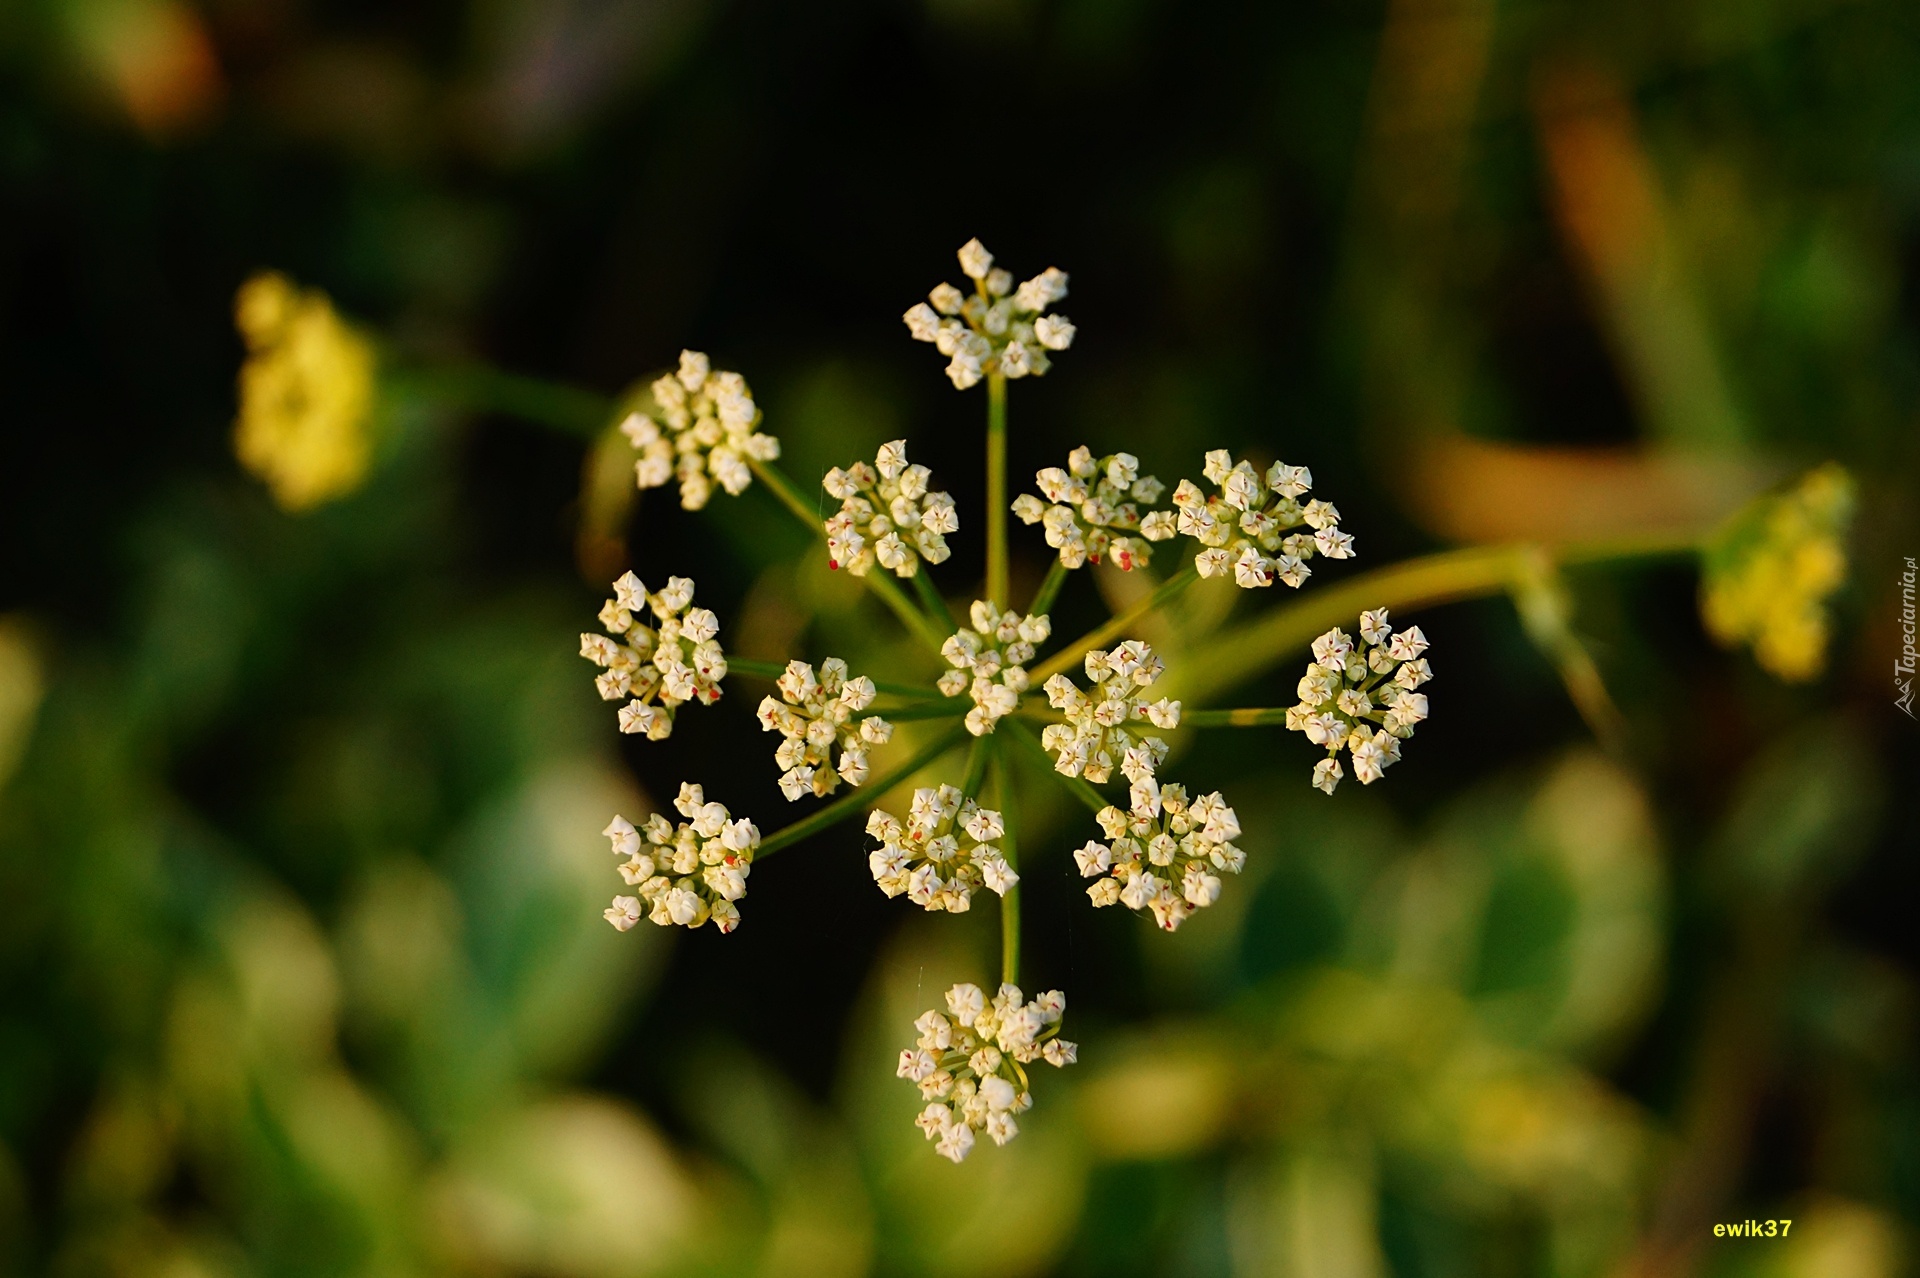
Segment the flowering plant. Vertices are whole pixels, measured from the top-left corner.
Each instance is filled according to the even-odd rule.
[[[989,1003],[974,984],[953,987],[947,1016],[929,1011],[899,1068],[929,1102],[919,1124],[945,1157],[964,1159],[981,1131],[1003,1145],[1031,1100],[1026,1063],[1071,1064],[1078,1050],[1057,1037],[1066,998],[1057,990],[1026,1003],[1020,991],[1018,832],[1009,754],[1031,750],[1091,809],[1100,834],[1074,854],[1095,906],[1125,905],[1170,931],[1215,900],[1244,863],[1238,816],[1218,790],[1189,801],[1186,786],[1163,778],[1183,705],[1157,686],[1168,665],[1147,641],[1125,634],[1201,577],[1227,577],[1243,588],[1305,584],[1313,557],[1352,558],[1355,544],[1330,502],[1304,499],[1314,483],[1307,467],[1275,461],[1262,470],[1219,449],[1201,458],[1200,475],[1216,492],[1182,478],[1163,509],[1167,488],[1129,453],[1082,449],[1034,476],[1038,492],[1007,501],[1007,383],[1047,373],[1075,340],[1076,326],[1051,309],[1068,295],[1068,275],[1053,267],[1019,285],[976,239],[958,253],[972,292],[942,283],[903,316],[911,335],[940,349],[955,389],[986,385],[986,582],[959,625],[926,571],[950,559],[948,538],[962,533],[959,506],[899,439],[823,475],[822,492],[841,505],[823,519],[774,464],[780,454],[743,379],[690,350],[651,390],[657,416],[635,411],[622,422],[642,489],[678,476],[683,507],[702,509],[717,490],[738,497],[758,478],[824,541],[829,566],[866,582],[948,667],[929,687],[881,686],[837,656],[773,669],[723,656],[713,613],[690,607],[694,586],[681,577],[652,593],[630,572],[617,581],[600,619],[613,636],[582,636],[604,698],[624,698],[621,730],[664,739],[679,704],[719,701],[726,678],[773,679],[757,718],[782,739],[774,754],[780,791],[790,800],[832,795],[843,782],[855,792],[767,839],[689,783],[676,806],[690,820],[676,829],[656,814],[642,832],[618,817],[607,832],[639,897],[618,896],[606,915],[614,925],[738,926],[750,862],[865,811],[871,873],[881,890],[930,911],[965,912],[982,889],[999,899],[1004,958],[999,994]],[[1314,722],[1315,741],[1352,750],[1356,776],[1370,784],[1427,712],[1424,695],[1381,679],[1426,642],[1414,628],[1368,663],[1344,647],[1319,681],[1353,680]],[[1148,568],[1154,543],[1191,540],[1194,555],[1139,607],[1075,642],[1055,645],[1050,609],[1072,571],[1105,561],[1124,573]],[[1008,514],[1042,527],[1055,562],[1032,598],[1018,609],[1008,590]],[[962,723],[879,776],[871,756],[894,742],[893,721],[951,716]],[[886,793],[957,746],[973,737],[964,767],[914,791],[903,818],[884,805]],[[1129,788],[1119,804],[1099,792],[1117,773]],[[1361,620],[1369,637],[1384,625],[1384,608]],[[1083,691],[1066,672],[1077,664],[1091,686]],[[645,607],[657,624],[633,620]]]
[[[1357,543],[1304,464],[1210,450],[1170,490],[1129,452],[1077,448],[1010,501],[1007,456],[1008,384],[1050,372],[1079,332],[1055,307],[1068,296],[1068,275],[1052,267],[1019,284],[976,239],[958,252],[971,292],[943,282],[903,315],[911,337],[937,347],[956,391],[985,387],[985,576],[958,620],[931,572],[949,562],[962,508],[900,439],[825,472],[812,499],[777,466],[782,451],[744,377],[691,350],[620,414],[588,394],[490,373],[437,382],[442,397],[510,407],[550,423],[624,438],[639,491],[677,481],[681,507],[695,512],[759,486],[822,542],[825,565],[855,578],[896,617],[932,672],[918,682],[879,681],[834,655],[776,663],[727,656],[722,616],[694,604],[695,583],[675,575],[653,590],[634,572],[622,573],[580,649],[622,732],[665,741],[683,705],[720,706],[730,682],[768,685],[754,717],[779,739],[768,776],[788,801],[836,798],[769,835],[688,780],[673,804],[682,819],[614,817],[605,830],[627,887],[604,912],[613,927],[738,928],[755,863],[863,815],[869,868],[880,891],[931,912],[967,912],[983,890],[998,903],[1002,960],[996,996],[963,982],[921,1018],[897,1068],[927,1102],[917,1122],[942,1156],[962,1161],[982,1134],[1004,1145],[1033,1101],[1027,1065],[1071,1065],[1079,1049],[1060,1037],[1067,999],[1056,989],[1027,1000],[1021,990],[1021,832],[1016,757],[1088,808],[1090,835],[1071,855],[1093,907],[1125,906],[1169,933],[1215,902],[1246,863],[1240,817],[1219,789],[1197,794],[1167,774],[1187,731],[1285,726],[1326,752],[1302,780],[1331,796],[1348,771],[1364,786],[1380,780],[1430,713],[1428,639],[1420,626],[1391,627],[1388,610],[1506,591],[1598,734],[1617,745],[1617,714],[1567,619],[1557,576],[1560,564],[1708,551],[1707,616],[1717,637],[1755,644],[1764,665],[1798,678],[1819,666],[1826,634],[1823,601],[1840,578],[1845,475],[1823,472],[1785,497],[1764,499],[1716,543],[1690,534],[1593,545],[1468,548],[1356,577],[1208,636],[1204,664],[1147,639],[1182,594],[1209,578],[1246,590],[1305,587],[1321,565],[1355,559]],[[239,318],[257,354],[243,375],[239,454],[292,510],[338,494],[366,468],[363,414],[375,365],[372,348],[315,296],[273,275],[242,290]],[[1176,554],[1185,560],[1091,631],[1061,643],[1052,607],[1073,573],[1093,565],[1144,576]],[[1304,649],[1312,654],[1290,707],[1196,708],[1191,705]],[[1009,515],[1040,529],[1052,564],[1028,600],[1010,592]],[[1782,576],[1793,578],[1790,605],[1754,606]],[[301,389],[333,373],[359,386]],[[889,797],[916,780],[904,807]],[[311,422],[288,405],[312,403]]]

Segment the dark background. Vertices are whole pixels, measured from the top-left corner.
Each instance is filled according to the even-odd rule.
[[[1266,5],[1018,0],[792,4],[528,0],[410,5],[34,0],[0,15],[0,597],[28,716],[0,835],[0,1252],[23,1273],[653,1272],[1904,1273],[1920,1208],[1920,1097],[1913,1066],[1916,733],[1891,707],[1900,563],[1920,548],[1914,513],[1920,28],[1891,3]],[[583,937],[614,878],[577,828],[631,785],[661,797],[691,776],[771,832],[786,821],[746,684],[660,745],[617,739],[571,650],[614,569],[692,575],[728,629],[790,637],[750,656],[862,654],[872,669],[924,675],[878,613],[809,571],[807,543],[760,491],[693,516],[652,492],[593,549],[582,535],[582,442],[499,414],[447,412],[391,394],[379,469],[364,491],[310,516],[282,515],[232,459],[235,287],[257,268],[284,269],[378,334],[389,371],[470,359],[614,394],[694,347],[745,373],[801,480],[902,435],[960,502],[964,529],[937,581],[958,600],[979,580],[980,396],[955,394],[898,320],[978,234],[1017,275],[1068,269],[1076,345],[1012,398],[1014,483],[1079,443],[1132,451],[1171,485],[1214,446],[1309,464],[1363,551],[1326,581],[1464,541],[1579,537],[1477,467],[1475,444],[1570,460],[1573,487],[1619,485],[1614,530],[1706,516],[1829,458],[1857,476],[1861,506],[1827,674],[1788,688],[1702,634],[1687,560],[1570,573],[1575,618],[1628,722],[1629,746],[1610,764],[1502,598],[1421,613],[1435,648],[1435,715],[1383,786],[1309,792],[1312,749],[1278,730],[1196,740],[1179,766],[1241,808],[1255,862],[1238,905],[1171,941],[1118,911],[1086,911],[1065,861],[1080,815],[1036,794],[1026,928],[1031,980],[1068,989],[1084,1054],[1020,1141],[938,1181],[893,1081],[869,1082],[917,1011],[991,945],[991,918],[920,920],[872,890],[850,826],[763,867],[738,935]],[[1605,887],[1653,884],[1618,907],[1653,965],[1584,1036],[1550,1027]],[[1583,888],[1524,815],[1559,775],[1606,812],[1643,811],[1648,836]],[[1711,1221],[1793,1215],[1805,1244],[1713,1244]],[[1330,1027],[1431,1016],[1448,1029],[1336,1051]],[[1459,915],[1464,958],[1422,968],[1419,920]],[[1102,618],[1097,590],[1076,580],[1054,615],[1063,635]],[[1283,704],[1294,659],[1220,704]],[[1045,549],[1016,527],[1016,582],[1037,581]],[[1647,475],[1704,458],[1677,496]],[[1204,662],[1204,633],[1164,641]]]

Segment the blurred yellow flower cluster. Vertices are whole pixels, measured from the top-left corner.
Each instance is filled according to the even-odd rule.
[[[235,430],[235,453],[243,465],[267,484],[279,506],[291,512],[305,511],[353,491],[364,479],[371,455],[370,420],[374,391],[375,357],[370,341],[339,317],[327,296],[318,290],[303,290],[280,272],[261,272],[248,279],[235,296],[236,323],[250,353],[239,375],[240,411]]]
[[[1851,476],[1839,464],[1829,463],[1805,475],[1791,490],[1761,498],[1734,517],[1707,548],[1703,564],[1702,614],[1709,632],[1724,646],[1750,645],[1760,666],[1785,681],[1805,681],[1823,670],[1830,627],[1825,601],[1843,581],[1846,569],[1844,538],[1853,510],[1854,485]]]

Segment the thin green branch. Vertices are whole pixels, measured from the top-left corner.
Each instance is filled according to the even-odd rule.
[[[1065,583],[1070,571],[1060,559],[1056,557],[1036,593],[1028,611],[1030,615],[1044,615],[1048,613]]]
[[[1153,592],[1100,627],[1082,636],[1056,653],[1030,672],[1030,677],[1037,685],[1053,674],[1063,672],[1074,667],[1088,650],[1100,647],[1119,637],[1143,618],[1168,603],[1199,578],[1196,571],[1190,563],[1179,572],[1160,584]],[[1214,660],[1210,651],[1208,661]]]
[[[1039,740],[1026,725],[1003,718],[1001,723],[1043,771],[1053,778],[1096,814],[1112,805],[1094,786],[1082,777],[1059,773]]]
[[[397,388],[436,401],[475,410],[505,412],[577,437],[593,439],[610,426],[616,403],[611,398],[570,386],[507,373],[478,363],[427,369],[403,370],[391,375]],[[888,577],[870,572],[862,581],[915,634],[937,652],[948,634],[917,609]],[[750,457],[747,463],[766,488],[815,536],[824,536],[823,519],[776,466]]]
[[[944,625],[950,631],[958,628],[948,605],[923,567],[911,578],[923,608],[928,615]]]
[[[890,722],[904,722],[918,720],[927,720],[962,716],[973,708],[970,700],[952,701],[944,699],[939,702],[928,702],[904,707],[871,709],[858,718],[880,718]]]
[[[1596,662],[1573,629],[1572,600],[1562,575],[1543,549],[1535,548],[1520,556],[1516,564],[1516,577],[1508,589],[1526,634],[1554,665],[1574,705],[1602,747],[1616,756],[1625,756],[1628,739],[1626,720],[1606,687]]]
[[[936,737],[893,770],[764,839],[754,853],[756,862],[830,827],[879,802],[889,790],[950,749],[965,735],[964,728],[955,728]]]
[[[1002,982],[1018,985],[1021,953],[1021,885],[1017,881],[1001,896]],[[1003,752],[997,749],[993,751],[997,800],[1004,824],[1004,833],[1000,842],[1002,856],[1017,875],[1019,867],[1016,834],[1018,827],[1016,796],[1010,768]]]
[[[612,398],[572,386],[508,373],[478,362],[429,367],[398,368],[387,375],[394,389],[445,405],[480,412],[497,412],[511,415],[578,437],[593,439],[609,427],[617,403]]]
[[[1542,549],[1525,543],[1459,549],[1395,564],[1319,590],[1208,641],[1203,662],[1188,663],[1182,671],[1169,671],[1169,694],[1196,702],[1266,671],[1332,627],[1354,622],[1362,611],[1377,608],[1409,609],[1504,593],[1519,579],[1526,556],[1541,553]],[[1553,561],[1563,566],[1689,554],[1699,549],[1699,533],[1671,533],[1564,545],[1544,550]],[[1045,665],[1032,673],[1037,680],[1051,672]]]
[[[1284,708],[1240,708],[1191,711],[1183,712],[1180,723],[1184,727],[1244,727],[1284,725],[1288,711]]]
[[[949,633],[941,631],[931,618],[914,606],[892,579],[880,572],[870,571],[860,579],[896,616],[908,629],[937,653]],[[749,458],[749,466],[764,485],[814,536],[825,538],[824,522],[816,509],[812,509],[787,477],[771,463]]]
[[[1004,608],[1008,605],[1008,514],[1006,440],[1007,413],[1005,377],[997,372],[987,376],[988,418],[986,444],[987,514],[986,532],[987,558],[986,596],[995,605]]]
[[[967,768],[961,789],[964,797],[978,799],[992,754],[992,737],[984,735],[975,738],[969,753]]]
[[[810,505],[786,475],[770,462],[749,458],[748,463],[756,476],[806,528],[816,536],[824,537],[824,516],[816,506]]]
[[[747,677],[772,681],[782,676],[786,668],[786,663],[763,661],[727,655],[728,673]]]

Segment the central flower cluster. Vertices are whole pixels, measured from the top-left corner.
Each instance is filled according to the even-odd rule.
[[[921,558],[936,565],[951,555],[944,536],[959,531],[955,503],[946,492],[929,492],[930,469],[907,461],[904,439],[881,445],[874,466],[859,461],[848,469],[832,468],[823,479],[823,488],[842,503],[841,510],[826,521],[825,530],[831,568],[845,568],[856,576],[865,576],[875,562],[906,579],[917,574]]]
[[[1025,493],[1014,500],[1011,511],[1027,525],[1041,524],[1048,545],[1058,551],[1061,564],[1070,569],[1107,558],[1124,572],[1149,563],[1151,553],[1150,541],[1167,541],[1176,535],[1175,515],[1170,511],[1154,511],[1142,516],[1139,505],[1152,505],[1166,492],[1165,485],[1152,475],[1139,475],[1137,458],[1128,453],[1116,453],[1096,461],[1084,445],[1072,451],[1066,468],[1050,467],[1036,473],[1036,482],[1047,501]]]
[[[840,658],[827,658],[817,674],[809,663],[792,660],[775,684],[785,702],[770,695],[762,700],[757,712],[764,731],[778,731],[783,738],[774,758],[783,771],[778,785],[791,802],[810,792],[821,797],[835,792],[841,779],[857,787],[870,776],[868,748],[890,740],[893,726],[876,715],[863,715],[877,695],[872,680],[864,676],[849,678],[847,664]],[[837,764],[831,759],[836,743],[840,754]]]
[[[1203,481],[1181,480],[1172,492],[1130,453],[1076,448],[1010,503],[1011,514],[1040,529],[1057,560],[1024,616],[1004,603],[1006,380],[1044,374],[1077,331],[1054,307],[1067,296],[1067,275],[1053,267],[1018,285],[976,238],[957,254],[971,290],[941,284],[903,316],[913,337],[937,347],[958,390],[988,382],[989,489],[997,503],[987,574],[1001,600],[972,602],[964,624],[941,642],[940,701],[904,705],[893,717],[963,719],[975,740],[963,784],[915,788],[904,817],[849,797],[769,837],[687,784],[674,804],[685,821],[654,814],[639,828],[617,815],[606,830],[634,896],[616,896],[605,917],[623,932],[645,917],[660,925],[735,927],[756,851],[782,848],[864,808],[874,882],[930,912],[966,913],[980,890],[999,895],[1005,983],[991,999],[977,985],[953,985],[944,1009],[924,1012],[896,1071],[918,1087],[925,1105],[916,1122],[941,1155],[960,1163],[984,1136],[1005,1145],[1032,1104],[1029,1066],[1074,1064],[1077,1047],[1059,1036],[1066,999],[1056,990],[1027,1001],[1017,985],[1021,931],[1015,829],[982,798],[1012,806],[996,725],[1022,709],[1047,722],[1039,740],[1068,789],[1091,800],[1100,834],[1072,853],[1094,906],[1125,905],[1170,932],[1220,897],[1224,878],[1244,870],[1240,820],[1218,790],[1197,798],[1160,776],[1184,710],[1161,686],[1165,662],[1138,638],[1085,652],[1083,685],[1065,660],[1163,607],[1195,577],[1230,577],[1242,588],[1305,584],[1314,557],[1351,558],[1355,544],[1305,468],[1277,462],[1264,470],[1219,448],[1204,454]],[[684,507],[707,505],[715,486],[737,495],[759,478],[827,543],[829,566],[865,578],[877,567],[912,582],[922,608],[883,579],[868,581],[911,628],[937,641],[952,609],[931,578],[960,528],[955,503],[898,439],[821,481],[836,508],[814,511],[768,463],[779,454],[743,379],[688,350],[676,373],[652,383],[653,414],[626,418],[642,489],[678,478]],[[1362,648],[1337,628],[1320,637],[1287,724],[1329,748],[1314,783],[1331,792],[1346,748],[1363,783],[1376,779],[1427,714],[1425,640],[1417,628],[1394,635],[1382,610],[1361,615]],[[727,666],[713,612],[692,608],[693,582],[675,577],[656,595],[628,572],[600,615],[608,635],[582,635],[582,654],[598,664],[601,696],[620,701],[621,730],[665,738],[681,703],[718,700]],[[834,794],[842,783],[883,790],[946,755],[958,737],[944,731],[895,777],[873,780],[869,752],[892,738],[893,726],[873,710],[877,684],[831,659],[789,662],[756,712],[764,730],[778,733],[779,787],[789,800]],[[1127,572],[1150,564],[1156,545],[1182,535],[1199,542],[1193,566],[1043,667],[1050,714],[1037,709],[1028,668],[1052,634],[1048,610],[1072,569],[1105,562]],[[1821,591],[1831,576],[1825,544],[1766,571]],[[1752,629],[1759,577],[1749,572],[1726,597],[1727,628]],[[1258,709],[1193,713],[1186,722],[1255,726],[1280,716]],[[1818,537],[1842,494],[1820,490],[1805,531]],[[1111,805],[1095,789],[1124,779],[1128,797]],[[1767,526],[1782,541],[1804,528],[1781,517]],[[1803,649],[1810,633],[1798,608],[1790,621]]]
[[[1395,634],[1388,625],[1388,610],[1378,609],[1360,615],[1361,646],[1338,627],[1322,635],[1311,645],[1315,659],[1296,686],[1300,702],[1287,710],[1286,726],[1328,749],[1328,756],[1315,766],[1313,785],[1331,795],[1344,774],[1337,756],[1342,747],[1348,749],[1356,778],[1369,785],[1400,757],[1400,740],[1412,737],[1416,725],[1428,716],[1428,698],[1415,690],[1432,678],[1429,664],[1421,655],[1429,645],[1417,625]]]
[[[998,1145],[1004,1145],[1019,1133],[1014,1116],[1031,1108],[1032,1099],[1024,1066],[1041,1059],[1058,1068],[1076,1062],[1077,1045],[1058,1037],[1066,1003],[1063,992],[1045,991],[1026,1003],[1018,986],[1004,983],[990,1004],[979,987],[965,983],[953,986],[946,994],[947,1014],[930,1009],[913,1022],[919,1033],[915,1048],[902,1051],[896,1076],[915,1082],[927,1104],[916,1122],[940,1154],[959,1164],[974,1146],[977,1132],[983,1132]]]
[[[594,681],[603,700],[631,699],[618,711],[619,730],[661,740],[670,736],[677,707],[692,700],[711,704],[721,697],[720,683],[729,668],[717,639],[718,621],[712,610],[690,607],[695,585],[689,578],[671,577],[663,590],[650,594],[630,570],[613,583],[614,597],[606,602],[598,616],[609,635],[582,634],[580,654],[604,670]],[[655,620],[653,627],[637,619],[642,611],[651,611]]]
[[[739,496],[753,481],[749,460],[771,461],[780,455],[778,438],[755,430],[762,418],[744,378],[738,373],[713,370],[706,354],[683,349],[677,372],[657,379],[650,387],[660,420],[635,411],[619,427],[640,454],[635,468],[640,489],[663,486],[670,477],[678,477],[681,506],[692,511],[706,506],[716,480],[729,495]]]
[[[1066,715],[1067,723],[1048,725],[1041,733],[1041,745],[1054,754],[1056,771],[1069,776],[1082,775],[1092,783],[1106,783],[1116,765],[1131,782],[1151,778],[1168,753],[1167,742],[1140,726],[1169,730],[1178,727],[1182,703],[1163,697],[1150,703],[1145,700],[1146,692],[1160,676],[1165,666],[1147,643],[1130,639],[1110,651],[1088,651],[1083,665],[1094,687],[1084,694],[1063,674],[1054,674],[1043,686],[1052,707]]]
[[[614,854],[628,858],[618,869],[628,885],[637,887],[637,896],[616,896],[604,915],[617,930],[627,931],[644,916],[657,925],[696,928],[711,920],[722,933],[731,932],[741,921],[736,903],[744,897],[754,851],[760,843],[759,829],[748,819],[733,820],[724,804],[705,801],[701,785],[683,783],[674,806],[687,819],[676,827],[661,814],[653,813],[639,830],[618,814],[603,833],[610,839]]]
[[[964,273],[975,282],[975,291],[970,295],[945,282],[933,289],[927,302],[916,304],[902,316],[914,339],[931,343],[950,360],[946,373],[956,388],[964,390],[978,383],[984,375],[998,374],[1011,379],[1042,375],[1051,367],[1048,352],[1064,351],[1071,345],[1076,329],[1066,317],[1042,313],[1067,295],[1067,274],[1052,267],[1015,288],[1010,272],[993,266],[993,255],[975,238],[957,252]]]
[[[1296,500],[1313,487],[1309,469],[1275,461],[1263,477],[1248,461],[1235,462],[1226,449],[1207,452],[1202,474],[1222,491],[1210,496],[1190,480],[1182,480],[1173,496],[1179,533],[1197,539],[1205,548],[1195,556],[1195,568],[1203,578],[1231,574],[1241,588],[1269,587],[1276,579],[1296,589],[1312,574],[1306,563],[1316,553],[1339,560],[1353,554],[1353,537],[1339,530],[1339,511],[1330,504],[1316,499],[1303,506]],[[1312,532],[1293,532],[1304,524]]]
[[[969,616],[974,628],[962,628],[944,642],[940,652],[952,667],[936,681],[940,691],[951,698],[967,691],[975,704],[965,717],[966,730],[977,737],[993,732],[998,720],[1013,712],[1030,683],[1024,667],[1051,633],[1049,616],[1023,616],[1015,611],[1002,611],[989,601],[974,601]]]
[[[1172,932],[1194,911],[1212,904],[1221,893],[1220,873],[1239,874],[1246,855],[1231,842],[1241,831],[1235,812],[1216,791],[1189,803],[1183,786],[1171,784],[1162,787],[1150,778],[1132,785],[1130,812],[1110,805],[1095,816],[1111,844],[1091,840],[1073,854],[1083,876],[1098,879],[1087,891],[1096,908],[1119,904],[1135,910],[1149,909],[1160,927]]]
[[[882,845],[870,853],[869,864],[875,881],[890,898],[905,892],[911,901],[929,911],[966,912],[974,892],[984,886],[1002,896],[1020,879],[995,845],[1006,833],[1001,812],[981,808],[950,785],[915,790],[905,824],[886,811],[877,808],[869,814],[865,831]]]

